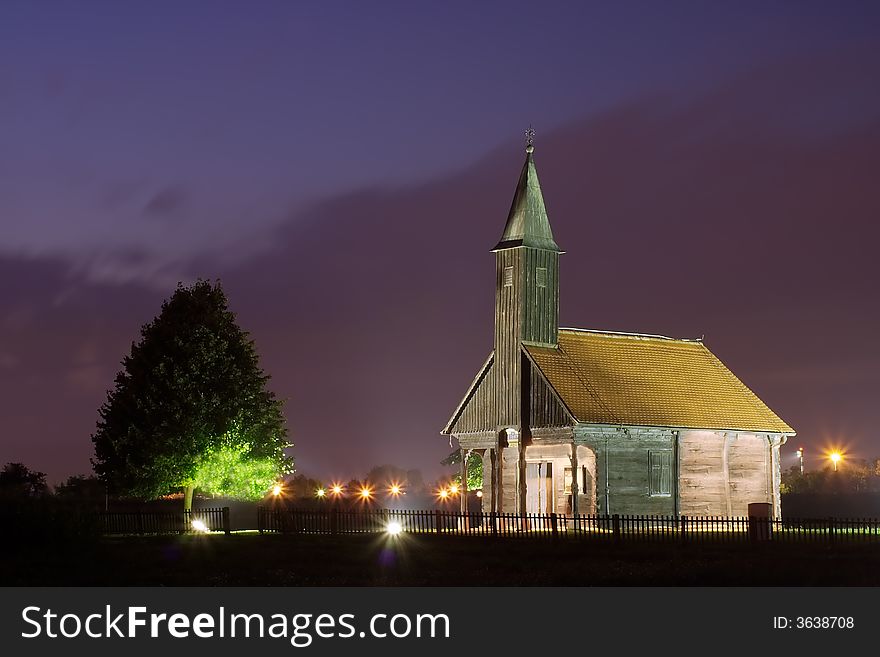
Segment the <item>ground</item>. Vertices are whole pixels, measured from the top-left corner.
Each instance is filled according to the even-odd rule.
[[[757,585],[761,586],[806,585],[880,585],[880,551],[877,546],[765,545],[706,545],[638,544],[616,546],[611,543],[462,537],[308,536],[237,534],[202,536],[119,537],[70,546],[44,544],[34,549],[14,549],[0,560],[0,585],[172,585],[339,586],[566,585],[577,586],[677,585]]]

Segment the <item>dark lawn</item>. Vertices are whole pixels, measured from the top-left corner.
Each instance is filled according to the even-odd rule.
[[[393,540],[371,536],[303,536],[239,534],[202,536],[122,537],[73,546],[43,544],[27,549],[5,549],[0,567],[0,585],[248,585],[307,586],[340,585],[368,586],[533,585],[768,585],[880,585],[880,546],[842,546],[835,549],[809,545],[624,545],[617,547],[609,543],[520,539],[485,539],[469,537],[408,536]]]

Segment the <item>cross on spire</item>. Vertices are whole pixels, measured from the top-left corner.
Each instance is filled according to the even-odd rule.
[[[535,135],[535,131],[530,124],[528,129],[525,131],[526,143],[526,153],[532,153],[534,149],[533,143]]]

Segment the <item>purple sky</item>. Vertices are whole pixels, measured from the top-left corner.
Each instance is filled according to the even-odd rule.
[[[52,483],[88,470],[96,412],[130,343],[179,280],[221,276],[242,325],[252,332],[277,395],[283,397],[300,472],[346,478],[386,461],[435,476],[449,447],[438,433],[492,346],[493,247],[501,232],[522,160],[522,130],[536,126],[536,160],[561,259],[561,318],[563,325],[706,337],[707,345],[799,432],[787,453],[804,444],[809,458],[834,441],[860,457],[880,456],[880,312],[876,250],[880,231],[880,7],[875,3],[541,3],[180,3],[42,3],[6,1],[0,9],[0,462],[16,460],[47,472]]]

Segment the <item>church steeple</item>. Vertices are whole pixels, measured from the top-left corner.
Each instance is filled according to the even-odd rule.
[[[499,427],[521,427],[528,423],[522,414],[524,408],[522,396],[529,386],[522,378],[528,375],[528,368],[523,362],[522,343],[552,347],[558,344],[558,262],[561,251],[554,240],[544,203],[534,161],[530,130],[525,160],[501,240],[493,250],[496,258],[496,287],[494,353],[495,390]]]
[[[526,147],[526,158],[519,179],[503,235],[493,251],[520,246],[549,250],[562,253],[554,239],[546,211],[533,157],[533,147],[531,143]]]

